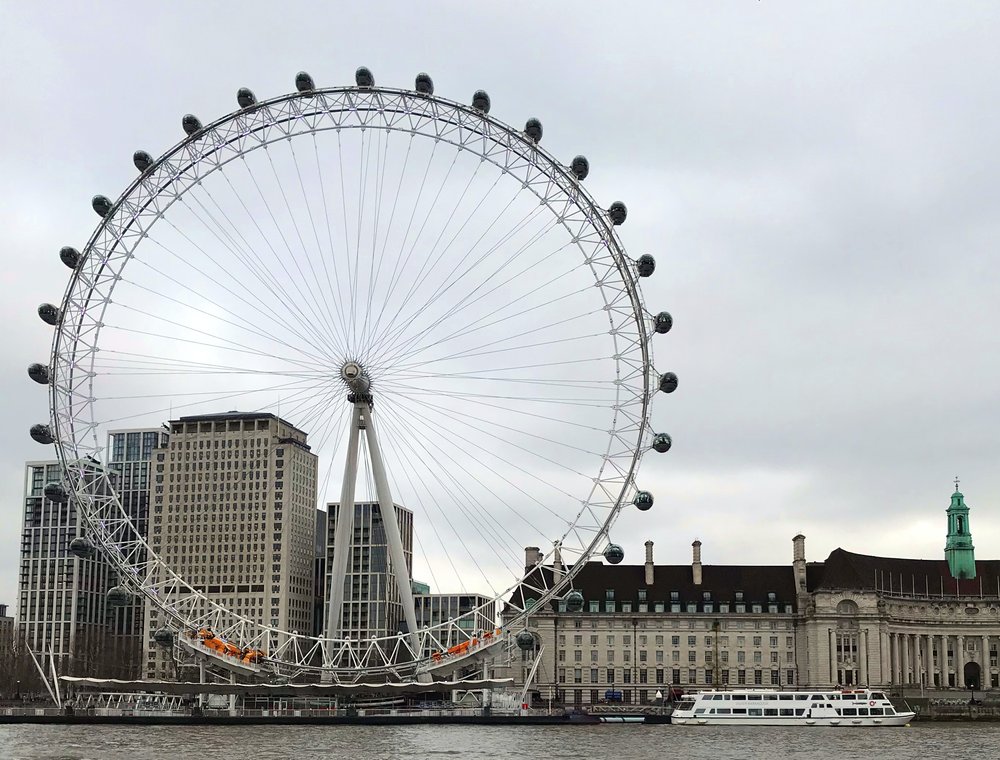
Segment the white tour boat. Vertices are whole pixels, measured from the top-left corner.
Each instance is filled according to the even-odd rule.
[[[912,711],[897,711],[883,691],[864,689],[796,691],[783,691],[763,689],[736,689],[724,691],[706,691],[684,696],[671,714],[671,723],[681,725],[755,725],[766,726],[785,725],[824,726],[904,726],[916,716]]]

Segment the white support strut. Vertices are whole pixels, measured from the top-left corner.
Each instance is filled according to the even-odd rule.
[[[344,601],[351,542],[353,533],[354,505],[358,459],[359,429],[363,424],[363,418],[360,409],[361,405],[355,404],[351,413],[352,417],[349,427],[349,442],[334,541],[333,564],[329,571],[329,601],[327,631],[327,638],[334,639],[339,638],[341,633]]]
[[[367,405],[359,405],[361,418],[365,427],[381,517],[388,543],[392,570],[396,583],[407,627],[409,644],[415,660],[419,660],[421,656],[409,570],[406,563],[400,531],[371,411]]]

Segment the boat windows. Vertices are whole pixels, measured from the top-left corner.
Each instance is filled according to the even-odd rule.
[[[777,708],[764,708],[764,716],[777,716],[778,712]]]
[[[829,694],[825,697],[829,700],[839,700],[842,696],[838,694]]]
[[[885,709],[884,707],[885,713],[883,713],[887,716],[891,716],[896,714],[896,713],[893,707],[886,707]]]
[[[747,699],[753,701],[758,701],[762,699],[762,695],[758,694],[749,694],[748,696],[747,694]]]
[[[715,712],[720,715],[728,715],[732,712],[730,708],[718,708]]]
[[[698,708],[695,710],[695,714],[697,715],[706,713],[706,709],[704,708]]]
[[[741,701],[745,701],[747,699],[747,695],[743,694],[733,694],[732,697],[733,700]]]
[[[869,709],[867,708],[858,708],[858,715],[867,717],[869,714]]]
[[[805,709],[803,708],[796,708],[795,711],[795,715],[797,716],[801,716],[805,714]]]
[[[789,701],[794,699],[795,697],[793,695],[789,694],[780,694],[776,696],[778,697],[777,698],[782,701]]]
[[[762,716],[762,708],[748,708],[748,716]]]
[[[846,717],[850,717],[857,716],[858,712],[857,708],[850,707],[846,707],[842,709],[841,714]]]
[[[767,694],[763,695],[763,700],[776,700],[778,699],[778,695],[776,694]]]
[[[884,693],[875,692],[871,694],[871,699],[876,700],[885,700],[886,698],[884,694]]]
[[[880,707],[874,707],[870,709],[869,714],[872,716],[880,716],[884,715],[884,710]]]
[[[824,699],[824,697],[825,696],[816,694],[809,697],[812,701],[819,701]]]
[[[782,716],[792,716],[795,714],[795,710],[791,708],[780,708],[778,713]]]
[[[805,700],[809,698],[807,695],[803,694],[797,694],[794,696],[795,700]]]
[[[733,708],[732,713],[735,715],[746,715],[747,713],[747,709],[745,708]]]

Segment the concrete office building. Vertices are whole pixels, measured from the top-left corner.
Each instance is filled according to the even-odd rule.
[[[212,600],[259,623],[288,631],[313,631],[317,473],[317,458],[309,449],[306,433],[271,413],[226,413],[184,417],[170,422],[169,445],[155,451],[150,532],[150,547],[179,575]],[[155,645],[151,634],[164,623],[151,605],[147,605],[146,678],[172,678],[171,652]],[[270,649],[280,644],[274,637]]]

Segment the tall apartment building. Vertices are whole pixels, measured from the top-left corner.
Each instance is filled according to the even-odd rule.
[[[154,449],[165,447],[168,439],[166,428],[114,430],[108,434],[107,465],[123,507],[132,520],[138,535],[148,540],[148,528],[151,461]],[[140,678],[143,648],[145,603],[137,598],[128,604],[108,609],[108,623],[115,651],[120,653],[123,666],[127,668],[129,678]]]
[[[183,417],[170,422],[169,443],[153,452],[150,547],[181,577],[214,601],[257,622],[283,630],[306,632],[313,631],[316,511],[317,499],[317,458],[307,445],[307,434],[272,413],[227,413]],[[166,622],[152,605],[147,605],[145,672],[147,678],[173,678],[170,655],[152,641],[152,633]]]
[[[351,555],[346,578],[340,581],[346,583],[342,616],[341,635],[357,640],[393,635],[399,632],[403,614],[399,594],[389,556],[388,544],[378,502],[359,502],[354,505],[354,533],[350,546]],[[408,578],[412,577],[413,512],[400,505],[394,504],[407,566],[405,570]],[[327,590],[333,581],[331,575],[334,564],[334,540],[341,504],[331,502],[327,507]]]
[[[7,610],[9,605],[5,604],[0,604],[0,671],[2,671],[2,663],[9,661],[13,653],[13,617],[9,616]]]
[[[107,563],[98,552],[87,558],[75,557],[69,550],[70,541],[86,533],[74,500],[60,503],[45,498],[43,491],[46,483],[63,481],[61,469],[56,461],[26,462],[23,523],[20,553],[18,607],[15,636],[37,652],[53,652],[60,674],[118,677],[125,675],[121,667],[121,657],[108,635],[106,593],[115,580]]]

